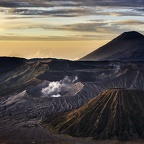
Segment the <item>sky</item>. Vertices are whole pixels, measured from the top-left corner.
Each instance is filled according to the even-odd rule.
[[[68,0],[70,1],[64,0],[1,0],[0,3],[0,56],[15,56],[28,58],[41,57],[45,58],[48,57],[76,60],[82,57],[96,49],[105,44],[122,33],[126,31],[137,31],[144,34],[144,0]]]

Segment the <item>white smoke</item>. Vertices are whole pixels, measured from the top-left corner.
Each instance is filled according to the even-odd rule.
[[[55,93],[59,93],[62,85],[64,85],[57,81],[55,82],[50,82],[48,87],[42,89],[42,94],[45,96],[49,95],[55,92]]]
[[[65,76],[63,80],[52,82],[50,82],[48,86],[44,88],[42,88],[41,92],[43,97],[48,97],[46,96],[55,97],[59,97],[62,95],[60,94],[63,89],[67,89],[70,85],[71,84],[77,81],[78,79],[78,77],[76,76],[72,78],[71,78],[67,76]]]
[[[114,73],[118,73],[121,69],[121,65],[119,64],[110,64],[111,67],[112,65],[114,69]]]
[[[79,79],[77,78],[79,77],[75,76],[72,82],[73,83]]]
[[[121,70],[121,66],[119,65],[114,65],[115,71],[115,73],[117,73]]]
[[[61,95],[59,94],[55,95],[50,96],[52,97],[61,97]]]
[[[78,77],[76,76],[72,78],[71,78],[67,76],[65,76],[63,80],[60,81],[60,82],[65,84],[69,84],[73,83],[78,80]]]

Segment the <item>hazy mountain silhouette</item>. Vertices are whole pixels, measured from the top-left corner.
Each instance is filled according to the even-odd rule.
[[[47,126],[56,132],[60,133],[67,134],[74,136],[83,137],[93,137],[97,139],[118,139],[122,140],[135,139],[143,138],[144,136],[144,104],[143,106],[144,100],[144,91],[137,90],[115,89],[108,89],[96,97],[91,100],[86,104],[82,107],[67,114],[63,115],[58,115],[50,117],[48,121],[48,125]]]
[[[143,35],[139,33],[134,31],[129,31],[131,32],[125,32],[105,45],[96,50],[82,58],[79,60],[90,60],[94,61],[107,60],[118,60],[123,61],[121,60],[128,61],[139,61],[144,60],[144,37]]]

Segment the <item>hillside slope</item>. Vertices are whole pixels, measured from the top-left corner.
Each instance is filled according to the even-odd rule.
[[[67,114],[63,115],[58,115],[50,117],[46,123],[47,127],[51,128],[54,131],[59,133],[68,134],[73,136],[84,137],[93,137],[97,139],[117,139],[124,140],[135,139],[144,138],[144,104],[143,106],[144,100],[144,91],[135,90],[117,89],[110,89],[101,93],[101,94],[94,98],[82,107]]]

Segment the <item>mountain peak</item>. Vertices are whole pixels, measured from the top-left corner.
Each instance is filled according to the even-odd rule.
[[[125,32],[120,35],[105,45],[87,55],[80,60],[84,60],[101,61],[108,60],[113,61],[111,60],[122,61],[143,61],[144,59],[144,35],[141,34],[135,31],[128,31],[130,32]]]
[[[144,39],[144,36],[138,32],[134,31],[128,31],[130,32],[125,32],[121,34],[118,38],[122,40],[135,40]]]

